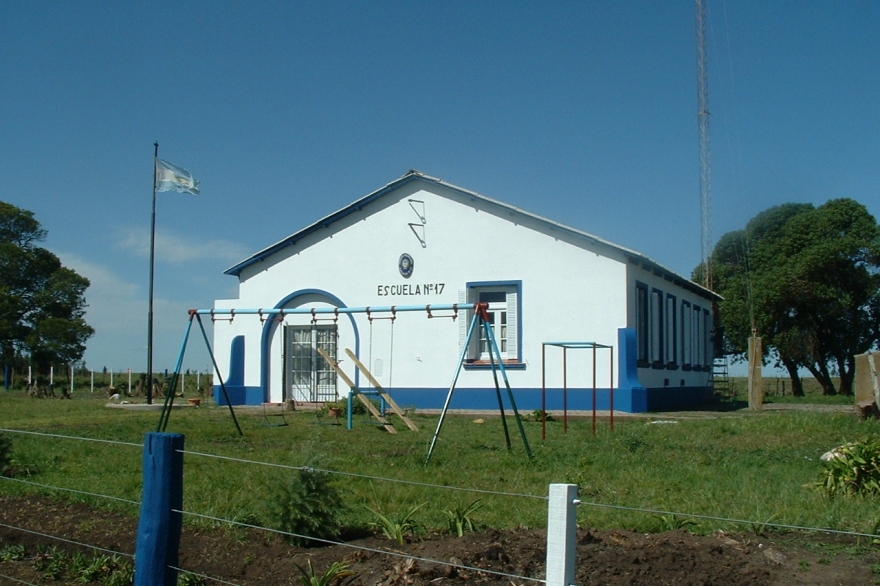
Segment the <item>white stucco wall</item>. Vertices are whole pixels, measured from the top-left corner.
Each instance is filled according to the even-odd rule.
[[[364,208],[241,272],[240,298],[216,301],[215,308],[272,308],[297,290],[324,290],[348,306],[456,304],[467,283],[478,281],[521,281],[522,359],[527,368],[507,371],[513,387],[541,388],[541,343],[551,341],[590,341],[616,346],[618,328],[628,325],[627,262],[620,252],[546,224],[445,187],[415,182],[404,186]],[[357,316],[362,360],[383,360],[382,384],[397,387],[442,388],[450,384],[460,356],[459,324],[449,319],[429,319],[421,313],[399,314],[394,323],[392,356],[391,324],[388,320],[374,321],[371,347],[369,321],[365,315]],[[218,361],[225,376],[228,371],[228,348],[233,335],[246,336],[245,386],[260,385],[260,319],[238,315],[232,323],[218,321],[214,327]],[[568,351],[568,385],[585,387],[592,384],[592,356],[589,351]],[[271,401],[281,401],[281,337],[277,329],[271,348],[270,386]],[[354,332],[347,318],[339,319],[339,355],[348,374],[354,372],[342,348],[354,348]],[[562,386],[562,349],[548,349],[548,386]],[[493,387],[491,374],[485,371],[464,371],[459,378],[459,387]],[[610,353],[599,351],[596,372],[598,387],[609,386]],[[405,252],[414,258],[414,274],[407,280],[398,271],[398,259]],[[419,295],[384,295],[384,286],[419,285]],[[308,323],[308,316],[286,316],[286,323]],[[426,295],[422,290],[425,285],[434,285]],[[424,248],[410,223],[424,240]],[[340,380],[339,392],[348,391]]]

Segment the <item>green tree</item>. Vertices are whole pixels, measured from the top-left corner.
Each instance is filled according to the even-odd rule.
[[[63,266],[57,256],[37,244],[45,239],[46,232],[31,212],[0,201],[0,357],[7,364],[27,355],[37,368],[44,369],[54,362],[70,363],[81,359],[85,349],[85,342],[95,332],[85,321],[85,292],[90,282],[72,270]]]
[[[720,306],[729,352],[741,358],[745,358],[749,336],[754,332],[762,337],[765,357],[785,368],[791,378],[794,394],[803,395],[803,388],[798,372],[805,368],[817,379],[826,394],[852,393],[855,355],[876,347],[880,330],[880,227],[864,206],[850,199],[834,199],[817,208],[809,204],[787,204],[768,209],[754,217],[743,230],[731,232],[720,238],[711,258],[716,291],[725,298]],[[833,376],[840,376],[839,390],[834,385]]]

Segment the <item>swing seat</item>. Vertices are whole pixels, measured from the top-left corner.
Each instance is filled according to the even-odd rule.
[[[265,402],[263,405],[263,418],[264,422],[261,427],[282,427],[290,425],[286,420],[283,410],[285,405],[281,404],[281,411],[278,413],[267,413]],[[280,418],[281,421],[272,422],[269,418]]]

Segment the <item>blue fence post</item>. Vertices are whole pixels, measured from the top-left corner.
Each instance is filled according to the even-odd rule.
[[[178,572],[170,567],[178,565],[182,517],[181,511],[183,503],[183,460],[184,436],[179,434],[151,432],[146,435],[143,456],[143,495],[138,530],[135,561],[135,586],[176,586]]]

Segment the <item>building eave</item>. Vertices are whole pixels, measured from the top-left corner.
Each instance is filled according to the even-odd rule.
[[[582,231],[503,202],[490,198],[471,190],[454,185],[439,178],[433,177],[416,170],[410,170],[406,174],[371,193],[332,213],[289,236],[267,247],[224,271],[226,275],[239,276],[246,269],[265,260],[283,249],[296,244],[305,238],[317,232],[327,229],[333,224],[351,214],[355,213],[391,192],[414,181],[422,181],[442,186],[489,205],[510,213],[531,219],[553,230],[568,234],[575,238],[598,244],[621,253],[632,262],[639,264],[646,269],[658,272],[665,277],[702,296],[716,300],[722,300],[719,295],[662,265],[640,253],[613,243],[592,234]]]

